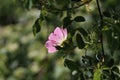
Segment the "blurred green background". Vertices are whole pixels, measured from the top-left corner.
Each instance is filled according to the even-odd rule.
[[[40,14],[40,10],[34,8],[30,10],[25,9],[24,5],[22,5],[22,0],[0,0],[0,80],[62,80],[66,77],[67,78],[68,69],[64,68],[63,61],[64,60],[54,60],[50,57],[54,57],[54,55],[52,54],[48,54],[46,49],[44,45],[45,45],[45,41],[47,40],[48,33],[45,32],[49,31],[47,29],[47,27],[42,27],[42,30],[35,38],[32,31],[32,27],[35,21],[39,16]],[[67,76],[62,76],[65,75]]]
[[[51,26],[62,26],[60,25],[62,22],[57,20],[51,19],[49,20],[50,25],[46,24],[48,23],[43,23],[46,25],[51,27],[47,27],[43,26],[41,31],[35,38],[32,32],[32,26],[37,18],[38,18],[40,14],[40,10],[33,8],[29,10],[26,10],[23,5],[22,0],[0,0],[0,80],[70,80],[70,75],[69,71],[65,66],[64,68],[64,63],[63,58],[60,58],[58,59],[55,54],[48,54],[46,49],[44,45],[45,45],[45,41],[47,40],[47,37],[52,30],[54,28]],[[119,1],[117,0],[110,0],[104,1],[106,0],[101,0],[104,4],[103,6],[107,9],[109,9],[113,7],[118,4],[119,6]],[[87,10],[85,12],[85,6],[83,6],[82,9],[81,15],[84,15],[88,21],[86,25],[82,24],[81,25],[88,27],[88,24],[92,23],[91,18],[91,16]],[[93,3],[90,4],[91,13],[93,14],[94,12],[94,15],[91,15],[96,17],[97,12],[94,11],[96,11],[95,6],[95,1],[93,0]],[[57,15],[50,15],[50,18],[53,18],[53,16],[56,16],[57,19]],[[105,9],[102,6],[103,10]]]

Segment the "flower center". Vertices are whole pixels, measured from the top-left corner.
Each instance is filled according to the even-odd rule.
[[[62,47],[63,48],[68,42],[69,41],[65,40],[61,43],[60,47]]]

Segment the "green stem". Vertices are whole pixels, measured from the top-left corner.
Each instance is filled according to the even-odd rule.
[[[103,19],[102,12],[100,8],[99,2],[100,1],[96,0],[99,13],[100,19],[100,29],[102,29],[103,25],[102,26],[103,22]],[[102,58],[103,56],[102,61],[104,62],[105,53],[104,52],[103,40],[103,36],[102,31],[100,35],[100,39],[102,50]]]

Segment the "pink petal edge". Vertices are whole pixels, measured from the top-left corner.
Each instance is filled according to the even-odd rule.
[[[58,39],[62,39],[63,37],[62,29],[58,27],[54,30],[54,34],[60,38]]]
[[[57,52],[57,49],[55,47],[51,47],[49,48],[48,49],[48,53],[53,53]]]
[[[48,40],[45,45],[48,50],[49,53],[53,53],[57,51],[57,49],[55,47],[57,44],[52,41]]]
[[[67,39],[67,29],[62,29],[63,35],[64,35],[64,39]]]

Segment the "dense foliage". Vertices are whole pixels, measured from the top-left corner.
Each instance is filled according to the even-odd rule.
[[[44,0],[43,2],[43,0],[39,2],[43,3],[40,6],[41,13],[40,15],[39,22],[34,24],[36,25],[33,26],[33,32],[35,36],[40,30],[39,28],[42,26],[42,22],[45,21],[48,23],[50,22],[47,20],[51,19],[50,21],[54,20],[56,19],[52,19],[53,17],[50,18],[49,15],[51,15],[56,16],[59,21],[61,21],[61,25],[63,25],[63,28],[67,28],[68,32],[68,36],[69,34],[67,41],[64,42],[62,48],[60,45],[56,47],[60,52],[57,54],[62,54],[64,57],[64,62],[65,66],[69,68],[71,72],[72,79],[75,80],[79,80],[77,79],[84,80],[118,80],[120,79],[119,68],[118,69],[119,61],[119,56],[120,45],[119,47],[120,41],[119,37],[120,38],[119,34],[120,34],[119,28],[120,24],[120,10],[118,9],[111,8],[109,11],[101,9],[100,4],[101,3],[97,0],[96,1],[94,4],[97,10],[97,13],[92,13],[90,14],[96,17],[92,19],[94,20],[93,21],[92,25],[89,25],[87,30],[86,27],[82,27],[86,22],[87,21],[85,17],[80,14],[82,11],[83,10],[79,7],[86,6],[89,10],[89,6],[87,5],[91,5],[93,4],[89,4],[94,0],[68,0],[64,1],[56,0],[47,0],[49,1]],[[76,48],[81,50],[83,54],[82,56],[80,52],[78,52],[80,56],[81,57],[75,58],[78,55],[75,51]],[[83,25],[77,24],[80,23],[81,23],[84,22]],[[107,8],[102,7],[105,9]],[[39,23],[39,25],[37,25],[38,23]],[[55,20],[56,23],[57,25],[57,23]],[[78,12],[79,10],[79,14]],[[76,15],[77,13],[77,17]]]
[[[120,78],[120,58],[119,60],[120,54],[120,20],[120,10],[119,5],[120,1],[118,0],[106,0],[108,1],[102,0],[20,0],[23,6],[23,8],[28,10],[28,11],[32,9],[37,9],[40,11],[39,16],[35,21],[32,28],[34,37],[36,38],[37,37],[36,41],[38,46],[40,41],[41,41],[39,49],[44,47],[45,48],[45,44],[47,40],[51,33],[57,33],[53,30],[55,29],[55,31],[58,26],[62,30],[63,29],[67,30],[67,40],[65,37],[65,40],[61,45],[57,44],[58,45],[54,47],[58,50],[57,51],[56,53],[51,53],[49,54],[47,50],[45,58],[39,59],[38,55],[34,58],[29,58],[28,55],[28,51],[32,51],[30,47],[31,43],[33,44],[33,41],[23,44],[17,37],[17,40],[19,43],[18,47],[20,47],[13,52],[16,54],[12,54],[12,52],[6,52],[7,58],[7,59],[2,58],[4,62],[5,63],[1,62],[5,67],[0,67],[0,74],[8,80],[12,80],[13,78],[19,80],[119,80]],[[35,64],[39,65],[37,71],[32,70],[30,66]],[[46,53],[44,48],[44,51],[40,49],[39,56],[41,56]],[[54,72],[58,72],[62,71],[60,75]],[[20,33],[28,34],[29,31],[25,33],[24,31]],[[65,68],[61,67],[61,62],[63,63],[62,64]],[[66,68],[69,69],[69,71],[66,71]],[[19,71],[14,71],[14,69],[18,70]],[[15,76],[15,78],[10,76]],[[48,57],[51,56],[52,54],[52,57]],[[3,53],[2,56],[4,56]],[[34,47],[33,45],[32,48]],[[10,72],[13,71],[15,72]]]

